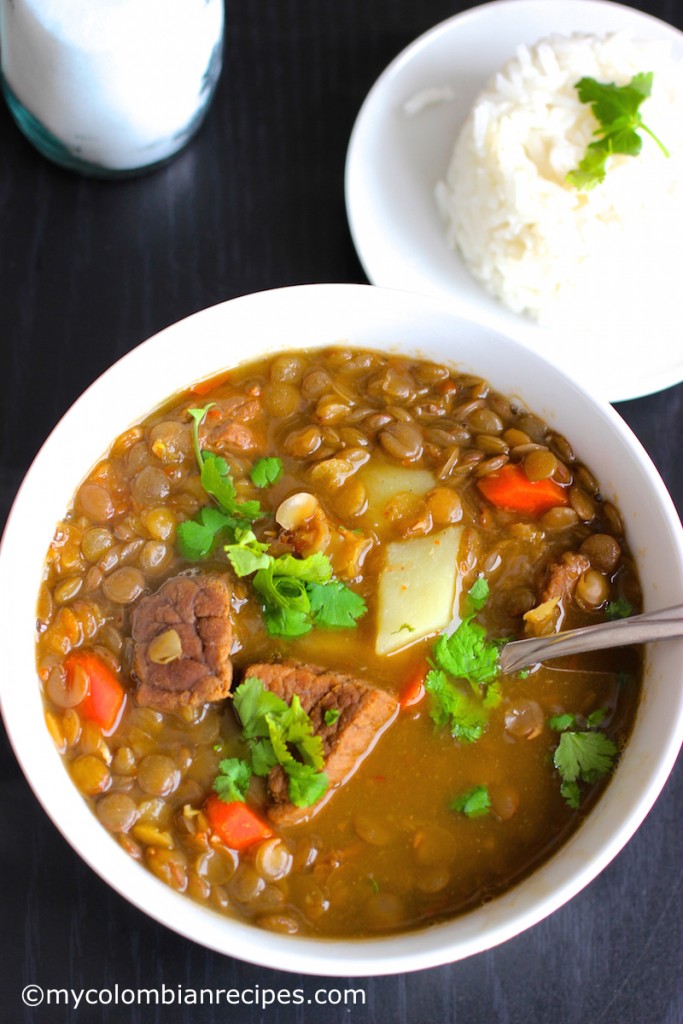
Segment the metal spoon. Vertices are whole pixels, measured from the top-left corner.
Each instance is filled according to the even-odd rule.
[[[511,641],[502,648],[499,659],[500,671],[510,673],[546,660],[567,655],[626,645],[658,641],[683,636],[683,605],[678,605],[667,609],[566,631],[542,637]]]

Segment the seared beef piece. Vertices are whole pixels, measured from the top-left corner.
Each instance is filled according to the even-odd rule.
[[[254,451],[260,444],[253,428],[244,425],[258,419],[262,411],[262,403],[260,398],[236,394],[213,405],[207,412],[199,433],[201,446],[215,453]]]
[[[311,665],[284,662],[252,664],[246,671],[246,676],[259,678],[268,690],[276,694],[289,704],[295,693],[311,720],[314,732],[321,737],[325,762],[324,769],[329,781],[328,791],[318,803],[310,807],[298,807],[289,802],[287,778],[279,766],[270,771],[268,788],[272,803],[268,813],[273,823],[279,826],[293,825],[309,818],[321,808],[335,789],[350,777],[398,712],[398,702],[394,697],[357,677]],[[331,725],[324,724],[327,711],[339,711],[339,715]]]
[[[132,635],[135,644],[132,671],[139,684],[136,696],[137,704],[168,711],[222,699],[229,695],[232,678],[230,654],[232,641],[231,602],[231,588],[223,577],[215,575],[194,576],[177,576],[166,581],[156,593],[143,599],[133,614]],[[170,654],[173,660],[161,663]]]
[[[590,561],[585,555],[575,552],[566,552],[561,560],[549,566],[547,570],[546,580],[541,600],[546,601],[556,598],[560,600],[570,600],[573,596],[579,577],[590,568]]]

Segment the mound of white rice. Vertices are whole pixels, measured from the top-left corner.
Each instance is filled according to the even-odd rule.
[[[662,269],[674,259],[681,273],[683,222],[683,66],[671,58],[667,44],[637,42],[620,33],[602,37],[583,35],[549,37],[532,47],[520,46],[514,58],[488,83],[476,102],[457,140],[445,181],[438,183],[436,195],[451,245],[459,249],[474,276],[507,307],[546,324],[604,316],[611,303],[647,295],[651,285],[656,295]],[[589,105],[580,102],[575,85],[583,75],[624,86],[638,71],[654,73],[652,95],[639,107],[644,121],[671,151],[668,160],[645,132],[639,156],[611,155],[605,180],[588,192],[569,185],[565,176],[578,166],[598,125]]]

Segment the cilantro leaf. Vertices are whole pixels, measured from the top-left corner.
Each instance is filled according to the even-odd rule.
[[[225,547],[229,559],[237,576],[241,577],[255,572],[259,569],[267,565],[267,556],[262,554],[260,555],[248,548],[241,547],[238,545],[229,545]]]
[[[225,550],[236,574],[240,577],[248,575],[268,566],[271,557],[266,554],[269,545],[259,542],[251,530],[237,530],[236,532],[236,543],[224,546]]]
[[[273,767],[279,763],[270,740],[262,739],[253,741],[249,744],[253,773],[260,777],[264,777],[268,775]]]
[[[201,560],[209,555],[220,532],[228,530],[233,538],[246,524],[261,518],[263,514],[259,501],[251,500],[240,503],[237,499],[237,491],[226,460],[215,454],[201,449],[199,439],[199,428],[207,412],[214,403],[210,403],[204,407],[187,409],[193,421],[193,444],[195,455],[200,471],[200,480],[204,490],[216,503],[218,507],[208,506],[202,508],[194,519],[181,523],[177,531],[177,543],[180,554],[189,560]]]
[[[229,514],[233,512],[236,502],[236,491],[227,462],[224,458],[213,453],[202,451],[201,483],[204,490],[215,499],[218,505]]]
[[[607,160],[611,152],[608,143],[599,143],[595,142],[589,144],[585,154],[577,168],[567,174],[567,181],[577,189],[587,191],[601,183],[605,177]]]
[[[490,594],[490,590],[488,582],[483,576],[479,576],[474,582],[468,592],[467,597],[467,603],[470,615],[476,612],[483,608]]]
[[[433,649],[433,655],[437,666],[451,675],[468,681],[474,688],[493,681],[498,673],[499,652],[501,641],[490,640],[484,627],[473,620],[475,613],[482,609],[489,597],[489,585],[484,577],[478,577],[466,595],[466,605],[469,613],[462,620],[456,630],[450,636],[442,635],[437,639]]]
[[[274,575],[295,578],[303,582],[324,583],[332,578],[332,568],[328,557],[321,552],[317,552],[306,558],[297,558],[289,554],[280,555],[277,559],[272,559],[272,571]]]
[[[608,709],[603,707],[598,709],[586,717],[586,724],[589,729],[597,728],[608,715]]]
[[[307,612],[294,608],[266,606],[263,611],[265,625],[269,636],[295,638],[308,634],[313,628]]]
[[[441,635],[436,642],[433,651],[435,661],[439,668],[456,677],[464,679],[475,685],[487,683],[495,678],[498,672],[499,644],[490,640],[484,627],[468,619],[464,619],[451,636]]]
[[[324,721],[325,725],[330,726],[334,724],[339,718],[341,713],[339,709],[332,708],[325,711],[324,716]]]
[[[653,73],[640,73],[633,76],[629,84],[620,87],[613,83],[601,83],[590,77],[583,77],[575,84],[581,103],[590,104],[592,111],[604,130],[610,130],[615,125],[628,124],[639,116],[638,111],[642,102],[651,95]]]
[[[312,766],[294,761],[284,767],[288,777],[288,790],[290,799],[296,806],[303,807],[310,806],[318,801],[323,796],[327,789],[329,781],[327,775],[323,772],[316,772]]]
[[[226,514],[251,523],[262,516],[262,510],[258,501],[252,500],[241,502],[237,502],[236,489],[230,473],[230,469],[225,459],[210,452],[202,451],[202,459],[201,482],[204,489],[217,503]]]
[[[329,580],[324,584],[312,583],[308,584],[308,591],[311,611],[316,625],[328,628],[353,628],[356,624],[356,620],[364,615],[367,609],[364,599],[339,580]]]
[[[255,486],[259,488],[264,488],[273,484],[280,478],[283,472],[283,466],[281,460],[276,457],[264,457],[257,460],[253,465],[250,473],[250,477]]]
[[[562,780],[561,791],[566,800],[571,807],[578,807],[580,799],[580,794],[577,783],[581,781],[593,783],[611,772],[617,752],[617,747],[604,733],[597,731],[578,732],[574,731],[565,731],[561,735],[559,744],[554,753],[553,763],[559,772]]]
[[[458,689],[445,672],[439,669],[432,669],[427,675],[425,681],[425,690],[434,698],[431,702],[430,716],[438,727],[447,727],[455,739],[470,743],[479,739],[484,732],[487,722],[487,716],[482,702]]]
[[[587,190],[604,181],[608,157],[615,153],[637,156],[642,148],[642,138],[639,132],[643,131],[651,136],[666,157],[670,156],[667,149],[648,126],[644,123],[639,109],[643,101],[651,95],[653,72],[635,74],[628,85],[618,86],[614,83],[601,83],[590,77],[583,77],[575,84],[581,103],[591,104],[591,109],[600,126],[594,133],[598,138],[590,143],[578,167],[567,175],[567,181],[579,189]]]
[[[561,732],[574,728],[577,723],[577,715],[570,713],[564,713],[551,717],[548,721],[548,727],[554,731]],[[595,710],[585,718],[585,724],[588,729],[593,729],[600,725],[609,713],[608,709],[603,707]]]
[[[295,760],[289,748],[295,748],[302,762],[318,770],[323,767],[324,761],[321,738],[313,732],[313,728],[310,718],[301,705],[298,695],[294,694],[289,705],[281,700],[281,707],[276,711],[269,712],[265,716],[273,749],[278,761],[284,766]]]
[[[230,758],[219,761],[219,774],[214,781],[213,788],[221,800],[228,802],[239,801],[244,802],[252,773],[252,768],[248,762],[238,758]]]
[[[490,796],[486,786],[481,785],[475,787],[466,793],[454,798],[449,805],[451,810],[464,814],[469,818],[479,817],[488,814],[491,806]]]
[[[262,681],[255,677],[249,677],[235,690],[233,704],[242,725],[243,736],[249,746],[250,762],[243,762],[250,773],[265,777],[277,764],[283,768],[288,778],[288,796],[296,806],[309,806],[321,798],[328,785],[328,779],[323,771],[324,759],[322,740],[314,731],[310,718],[301,705],[299,697],[294,695],[290,704],[266,689]]]
[[[447,726],[455,738],[468,743],[479,739],[487,725],[487,710],[498,706],[502,698],[501,684],[497,679],[501,641],[490,640],[484,627],[473,620],[474,616],[485,604],[489,596],[489,586],[484,577],[479,577],[472,586],[466,597],[469,613],[450,636],[443,634],[436,640],[432,650],[434,668],[428,673],[424,688],[432,696],[430,714],[437,726]],[[467,696],[456,684],[456,679],[470,683],[474,696]]]
[[[253,580],[254,589],[265,599],[265,604],[275,611],[279,608],[301,612],[307,615],[310,611],[310,601],[305,580],[291,575],[281,575],[275,571],[275,564],[276,560],[271,558],[267,566],[256,573]]]
[[[634,608],[625,597],[621,596],[606,604],[605,611],[606,616],[609,621],[625,618],[633,614]]]
[[[563,797],[570,808],[574,809],[578,809],[580,805],[580,789],[577,782],[572,781],[570,782],[562,782],[560,788],[560,792]]]
[[[248,740],[260,738],[269,738],[269,732],[267,716],[280,710],[284,701],[264,687],[262,681],[255,677],[248,677],[235,691],[233,697],[233,705],[242,725],[244,738]]]
[[[569,713],[555,715],[548,720],[548,724],[551,730],[561,732],[571,728],[575,725],[576,719],[576,715]]]
[[[355,628],[357,619],[367,612],[366,601],[342,582],[333,578],[331,564],[328,557],[319,551],[304,559],[287,554],[275,558],[267,553],[267,545],[259,543],[252,531],[238,532],[238,543],[224,547],[238,576],[253,574],[253,587],[262,598],[264,619],[268,634],[274,636],[297,637],[307,634],[315,626],[326,628]]]
[[[577,716],[569,712],[551,717],[548,721],[549,728],[562,733],[559,744],[554,753],[554,764],[560,773],[562,779],[560,789],[561,794],[572,809],[577,809],[580,805],[580,792],[579,781],[590,783],[597,781],[612,770],[614,758],[617,752],[616,746],[603,732],[595,731],[609,713],[608,708],[599,708],[585,718],[586,731],[575,730]]]
[[[323,582],[330,578],[332,572],[328,557],[319,552],[305,559],[297,559],[290,555],[283,555],[277,558],[270,557],[266,566],[258,570],[253,579],[253,586],[265,601],[266,622],[269,632],[275,635],[297,636],[311,629],[310,615],[311,609],[307,582]]]
[[[176,531],[176,541],[179,552],[183,558],[194,561],[202,560],[210,554],[219,535],[222,531],[232,527],[232,520],[220,510],[207,505],[200,510],[195,520],[187,520],[180,523]]]
[[[485,693],[482,702],[484,707],[488,709],[493,709],[499,706],[503,697],[501,684],[500,680],[494,680],[493,682],[486,686]]]

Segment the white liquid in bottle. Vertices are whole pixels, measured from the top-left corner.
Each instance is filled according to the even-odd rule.
[[[148,169],[174,155],[193,136],[209,104],[221,67],[224,13],[222,0],[0,0],[0,39],[3,85],[8,103],[17,123],[40,151],[57,162],[87,173],[114,175]]]

